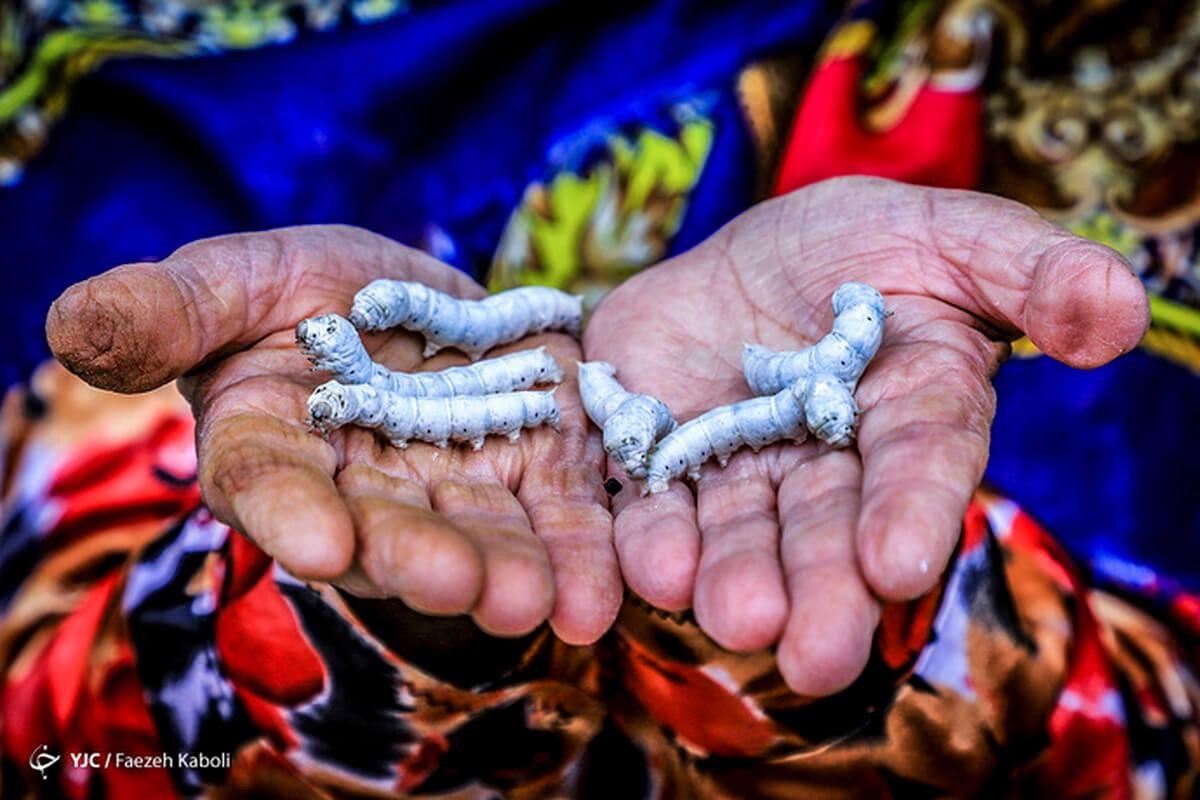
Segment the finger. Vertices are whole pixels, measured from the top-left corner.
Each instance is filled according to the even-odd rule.
[[[331,445],[281,417],[262,411],[247,411],[202,421],[198,436],[205,446],[200,447],[199,481],[206,503],[216,515],[251,538],[287,571],[305,580],[333,580],[347,571],[354,553],[354,530],[351,516],[332,479],[338,458]]]
[[[1150,321],[1146,291],[1128,263],[1117,251],[1062,230],[1025,205],[984,193],[913,186],[875,178],[845,177],[825,181],[761,205],[732,224],[730,252],[762,250],[763,236],[775,236],[767,226],[782,231],[773,248],[776,269],[789,269],[787,258],[793,253],[846,268],[815,275],[813,281],[829,283],[818,293],[827,297],[839,280],[864,279],[887,295],[923,294],[964,310],[1013,336],[1027,334],[1042,351],[1070,365],[1083,368],[1096,367],[1137,346]],[[775,225],[779,219],[801,218],[820,211],[822,225]],[[898,256],[880,263],[878,255],[885,250]],[[874,237],[862,237],[862,230],[872,230]]]
[[[1127,261],[1113,249],[1068,233],[1021,204],[985,194],[922,189],[928,199],[917,206],[929,209],[926,223],[938,252],[949,266],[945,283],[935,293],[1004,327],[1027,334],[1043,352],[1074,367],[1097,367],[1137,346],[1149,325],[1149,307],[1145,289]]]
[[[701,540],[701,553],[695,585],[694,608],[697,620],[703,630],[720,645],[730,650],[746,652],[766,647],[777,641],[787,617],[788,603],[779,556],[779,528],[775,489],[768,476],[754,467],[756,460],[740,453],[723,469],[706,472],[697,488],[697,517]]]
[[[367,465],[354,464],[339,472],[336,482],[353,516],[358,536],[357,564],[368,579],[386,595],[400,598],[413,609],[430,614],[466,614],[474,608],[482,590],[484,577],[483,559],[473,543],[444,517],[434,512],[424,489],[414,482],[390,476]]]
[[[499,636],[513,636],[527,633],[546,620],[553,608],[555,599],[553,573],[544,547],[534,534],[523,507],[506,487],[496,484],[443,481],[432,487],[433,508],[468,536],[482,555],[484,570],[483,587],[473,613],[476,623],[486,632]]]
[[[636,483],[629,481],[623,490],[613,498],[615,515],[614,539],[622,572],[630,589],[654,606],[672,611],[691,607],[694,583],[699,561],[700,543],[694,498],[688,488],[679,482],[673,482],[665,492],[639,497]]]
[[[557,636],[568,644],[581,645],[594,643],[610,628],[618,613],[623,595],[623,584],[612,542],[612,516],[595,497],[572,493],[571,478],[563,478],[562,494],[540,488],[522,493],[521,499],[527,510],[535,533],[545,546],[553,570],[555,587],[555,603],[550,622]]]
[[[550,623],[559,638],[570,644],[580,645],[594,643],[611,627],[619,611],[625,589],[613,544],[613,523],[603,488],[604,454],[599,432],[591,430],[578,399],[578,389],[573,369],[568,371],[559,394],[563,430],[549,454],[540,454],[527,467],[517,495],[527,511],[536,536],[543,542],[554,570],[556,600]]]
[[[128,264],[68,288],[50,307],[45,330],[53,353],[67,368],[97,387],[124,392],[144,391],[166,383],[211,358],[246,346],[275,331],[291,328],[300,318],[330,311],[346,311],[354,291],[376,277],[412,278],[463,296],[480,296],[483,290],[459,272],[423,254],[362,230],[343,226],[309,226],[207,239],[185,246],[161,262]]]
[[[792,690],[806,696],[826,696],[847,687],[860,674],[869,657],[872,639],[879,617],[879,604],[871,594],[858,569],[854,535],[860,502],[861,465],[852,451],[826,451],[792,470],[779,486],[778,501],[782,531],[780,550],[790,597],[790,613],[777,650],[778,668]]]
[[[990,422],[994,414],[995,394],[986,378],[968,369],[941,351],[931,351],[928,356],[945,360],[945,370],[932,369],[943,375],[898,396],[880,398],[863,415],[857,439],[863,463],[862,507],[857,526],[857,543],[862,569],[869,584],[878,595],[889,600],[908,600],[931,589],[951,556],[971,494],[980,482],[988,453]]]

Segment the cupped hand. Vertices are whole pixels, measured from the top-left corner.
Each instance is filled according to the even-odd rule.
[[[368,430],[344,427],[324,439],[305,428],[305,398],[328,374],[314,374],[295,344],[294,328],[301,319],[327,312],[347,313],[353,293],[376,277],[416,280],[463,297],[480,298],[485,291],[460,273],[428,256],[362,230],[338,226],[314,226],[216,238],[188,245],[161,262],[124,265],[66,290],[49,311],[46,333],[55,355],[70,369],[97,387],[122,392],[145,391],[177,378],[196,415],[200,481],[204,499],[217,516],[250,537],[285,568],[302,579],[331,580],[356,595],[398,597],[414,609],[433,614],[471,614],[483,630],[500,635],[520,635],[548,619],[558,635],[570,643],[592,642],[608,629],[617,612],[623,589],[611,543],[612,524],[602,486],[603,452],[580,407],[574,369],[580,346],[566,335],[547,334],[512,344],[505,351],[546,345],[568,377],[558,393],[562,428],[527,430],[516,444],[491,436],[479,452],[460,446],[443,450],[420,442],[398,451]],[[366,337],[372,357],[392,368],[409,371],[466,362],[448,351],[426,362],[420,338],[400,330]]]
[[[616,546],[626,582],[644,599],[667,610],[692,606],[703,630],[728,649],[749,651],[777,644],[778,667],[792,688],[803,695],[825,695],[848,685],[865,665],[883,600],[910,600],[934,587],[956,544],[962,516],[985,467],[996,397],[989,381],[1015,337],[1025,333],[1049,356],[1081,369],[1098,366],[1136,346],[1148,323],[1148,304],[1141,284],[1116,252],[1066,233],[1024,206],[988,195],[913,187],[874,179],[846,178],[818,184],[749,210],[698,247],[626,282],[601,302],[585,333],[586,358],[612,362],[627,389],[661,397],[682,422],[714,406],[749,397],[740,364],[743,341],[789,350],[812,344],[831,326],[830,296],[842,281],[861,280],[882,291],[889,311],[882,347],[859,384],[857,448],[835,450],[813,443],[739,452],[724,470],[710,463],[693,489],[677,482],[664,494],[641,497],[631,484],[614,498]]]

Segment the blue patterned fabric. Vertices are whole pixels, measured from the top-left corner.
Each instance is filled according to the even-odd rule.
[[[410,244],[421,245],[431,224],[450,235],[455,265],[479,275],[492,256],[504,225],[529,181],[543,177],[548,153],[557,142],[590,125],[628,122],[679,97],[703,93],[714,97],[718,132],[704,175],[673,248],[687,248],[753,201],[752,153],[732,96],[737,70],[754,58],[816,44],[835,11],[818,2],[586,4],[525,1],[517,2],[452,2],[414,8],[374,25],[302,32],[287,45],[178,59],[141,58],[108,63],[77,87],[68,112],[15,186],[0,191],[0,259],[11,286],[1,299],[0,332],[13,346],[3,354],[4,382],[9,384],[48,355],[41,332],[47,304],[68,284],[123,262],[160,258],[197,237],[295,224],[335,222],[360,225]]]

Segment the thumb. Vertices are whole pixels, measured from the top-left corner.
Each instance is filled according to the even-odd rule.
[[[1149,305],[1145,289],[1126,259],[1114,249],[1069,233],[1030,208],[1009,200],[977,192],[897,187],[892,191],[925,194],[908,201],[922,212],[931,240],[941,256],[942,269],[928,276],[937,296],[1015,335],[1026,334],[1045,354],[1076,368],[1095,368],[1136,347],[1149,325]]]
[[[463,274],[422,253],[363,230],[344,226],[310,226],[218,237],[189,244],[159,263],[138,263],[122,266],[68,288],[51,306],[46,321],[46,336],[52,352],[65,367],[98,388],[128,393],[152,390],[211,360],[250,345],[313,314],[333,310],[346,312],[354,292],[372,278],[391,277],[417,280],[458,295],[477,297],[483,291]]]
[[[1055,359],[1077,368],[1098,367],[1135,348],[1145,333],[1150,321],[1149,304],[1144,286],[1124,259],[1116,251],[1099,244],[1071,236],[1062,239],[1043,250],[1038,256],[1029,277],[1029,288],[1017,322],[1038,348]]]

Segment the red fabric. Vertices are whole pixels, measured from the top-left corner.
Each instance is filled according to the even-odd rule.
[[[270,571],[264,571],[254,588],[226,606],[217,617],[215,635],[224,670],[233,683],[275,704],[296,705],[314,696],[323,686],[325,677],[323,667],[298,625],[290,607],[281,595]],[[264,659],[263,654],[270,654],[270,659]]]
[[[1098,622],[1087,600],[1089,591],[1058,542],[1024,511],[1016,510],[1009,530],[1000,534],[1008,546],[1034,555],[1041,570],[1052,577],[1064,591],[1075,597],[1071,657],[1057,705],[1050,718],[1048,728],[1050,743],[1041,758],[1042,768],[1040,772],[1045,790],[1063,797],[1103,797],[1121,800],[1132,795],[1129,769],[1132,762],[1119,689],[1103,644]]]
[[[927,84],[921,88],[898,124],[884,133],[865,130],[859,116],[859,87],[863,69],[861,58],[832,59],[816,69],[795,114],[773,193],[779,195],[828,178],[847,175],[869,175],[936,187],[973,188],[979,183],[982,157],[982,101],[979,91],[948,91]]]
[[[180,415],[170,415],[162,419],[143,437],[114,444],[96,443],[82,446],[61,465],[49,491],[50,497],[61,504],[61,516],[53,532],[58,540],[80,536],[91,530],[160,519],[185,513],[200,503],[200,491],[194,479],[195,463],[192,420]],[[164,480],[155,474],[157,468],[179,481]]]
[[[743,698],[704,673],[702,668],[661,658],[630,637],[619,637],[620,676],[625,688],[641,703],[654,719],[677,734],[679,738],[712,755],[748,757],[763,753],[777,738],[773,723],[756,713]]]

